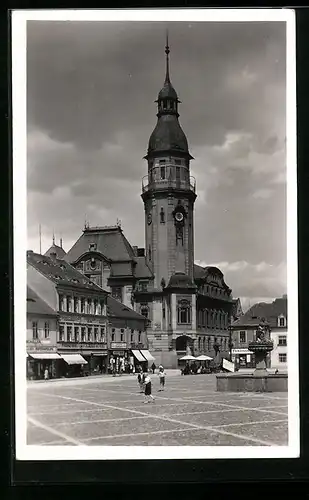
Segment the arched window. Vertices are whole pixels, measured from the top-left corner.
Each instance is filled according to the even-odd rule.
[[[178,302],[177,311],[177,318],[178,324],[187,324],[191,323],[191,305],[189,301],[184,299],[183,299]]]
[[[198,351],[202,350],[201,349],[201,337],[199,337],[198,340]]]
[[[206,337],[204,337],[203,340],[203,350],[205,353],[206,347]]]
[[[207,342],[207,348],[209,352],[210,350],[210,337],[208,337]]]

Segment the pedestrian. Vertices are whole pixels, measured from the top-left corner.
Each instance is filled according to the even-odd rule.
[[[49,376],[49,373],[47,368],[45,368],[44,375],[44,380],[48,380]]]
[[[159,371],[160,387],[158,390],[160,393],[160,391],[164,391],[165,384],[165,380],[166,374],[163,367],[162,365]]]
[[[155,400],[152,394],[151,379],[150,375],[148,373],[144,373],[145,377],[144,379],[145,387],[145,399],[144,403],[149,403],[151,400],[154,404]]]
[[[156,366],[154,362],[153,363],[151,367],[153,374],[155,373]]]
[[[140,389],[140,393],[143,393],[144,391],[143,374],[143,372],[141,368],[140,368],[138,372],[138,376],[137,378]]]

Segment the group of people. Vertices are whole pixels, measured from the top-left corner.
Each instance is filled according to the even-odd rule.
[[[208,369],[204,366],[203,365],[198,367],[195,363],[191,365],[187,364],[186,365],[182,370],[181,368],[181,373],[182,375],[195,374],[204,374],[209,373],[210,370]]]
[[[148,371],[144,371],[140,368],[137,378],[141,393],[144,393],[145,397],[144,403],[155,402],[155,398],[152,394],[152,384],[150,375]],[[158,392],[164,391],[166,374],[163,366],[160,364],[158,375],[159,375],[160,385]],[[152,366],[153,375],[155,372],[155,368],[154,370]]]

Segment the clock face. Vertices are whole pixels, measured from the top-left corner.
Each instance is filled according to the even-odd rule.
[[[177,212],[175,215],[175,218],[177,222],[181,222],[183,219],[183,214],[181,212]]]
[[[151,213],[149,213],[147,219],[148,225],[150,225],[152,221],[152,217]]]

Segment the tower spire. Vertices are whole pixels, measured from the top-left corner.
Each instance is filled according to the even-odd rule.
[[[55,245],[55,239],[54,228],[53,231],[53,245]]]
[[[169,55],[170,51],[169,47],[168,30],[166,30],[166,44],[165,48],[166,60],[166,71],[165,84],[168,83],[170,83],[169,70]]]

